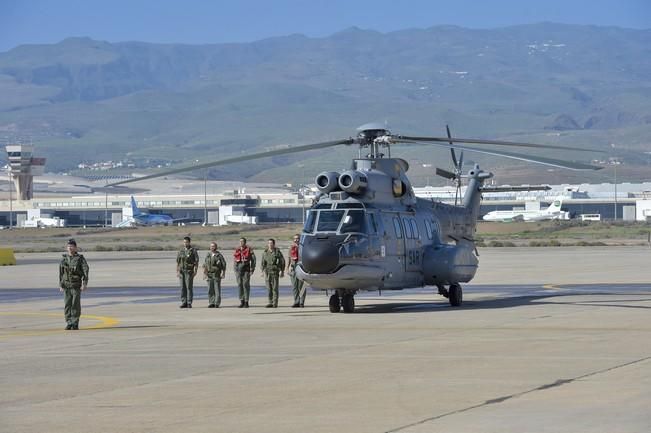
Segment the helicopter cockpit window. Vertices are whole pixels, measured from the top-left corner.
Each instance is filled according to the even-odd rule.
[[[341,210],[332,211],[328,210],[323,210],[318,213],[320,213],[317,228],[317,232],[336,232],[339,225],[344,215],[345,211]]]
[[[402,230],[399,219],[396,217],[394,217],[393,220],[394,227],[395,233],[397,238],[400,239],[403,237]]]
[[[303,230],[303,232],[307,233],[311,233],[314,231],[314,227],[316,220],[317,212],[313,211],[307,211],[307,216]]]
[[[366,228],[364,211],[360,210],[349,210],[345,218],[341,228],[341,233],[366,233]]]
[[[316,209],[331,209],[332,204],[330,203],[320,203],[322,204],[318,204],[313,208]]]

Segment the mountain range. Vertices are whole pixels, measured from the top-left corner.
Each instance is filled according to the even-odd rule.
[[[353,27],[321,39],[296,34],[248,43],[193,45],[129,42],[111,43],[83,37],[69,38],[52,45],[24,45],[0,54],[0,142],[34,142],[37,154],[48,157],[47,171],[68,171],[82,162],[129,159],[174,164],[263,150],[281,144],[301,144],[353,136],[356,126],[373,121],[387,122],[393,133],[443,135],[447,123],[455,136],[503,139],[596,148],[610,152],[602,156],[570,152],[567,159],[620,158],[619,175],[632,181],[651,179],[651,166],[642,153],[651,149],[651,30],[542,23],[487,30],[442,26],[383,33]],[[357,150],[315,152],[211,170],[210,177],[305,182],[320,170],[345,168]],[[466,156],[496,172],[501,182],[545,181],[549,169],[490,157]],[[449,168],[449,157],[446,150],[423,147],[392,150],[411,161],[416,183],[432,182],[430,164]],[[608,170],[587,174],[556,170],[553,180],[606,179]]]

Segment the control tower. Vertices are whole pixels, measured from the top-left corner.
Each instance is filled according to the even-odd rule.
[[[31,200],[33,197],[33,177],[43,174],[46,158],[41,158],[33,157],[33,146],[29,145],[7,145],[6,148],[10,169],[11,177],[16,188],[17,194],[19,200]]]

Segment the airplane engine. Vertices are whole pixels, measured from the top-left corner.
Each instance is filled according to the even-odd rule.
[[[474,276],[478,267],[478,258],[473,254],[474,248],[471,244],[460,243],[456,245],[438,245],[428,248],[425,252],[423,260],[423,272],[426,285],[445,284],[452,284],[470,281]]]
[[[365,189],[368,184],[367,176],[358,171],[344,171],[339,178],[339,185],[343,191],[354,194],[361,193]]]
[[[338,184],[339,177],[339,173],[335,172],[323,172],[316,176],[315,182],[317,187],[322,193],[327,194],[331,192],[339,190],[339,182]]]

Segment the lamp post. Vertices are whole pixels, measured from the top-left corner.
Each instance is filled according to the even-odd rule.
[[[9,219],[9,229],[12,229],[13,223],[13,210],[12,189],[12,183],[11,168],[8,169],[9,190],[9,202],[10,206]]]
[[[204,226],[208,226],[208,221],[207,200],[207,179],[208,171],[206,168],[204,176]]]

